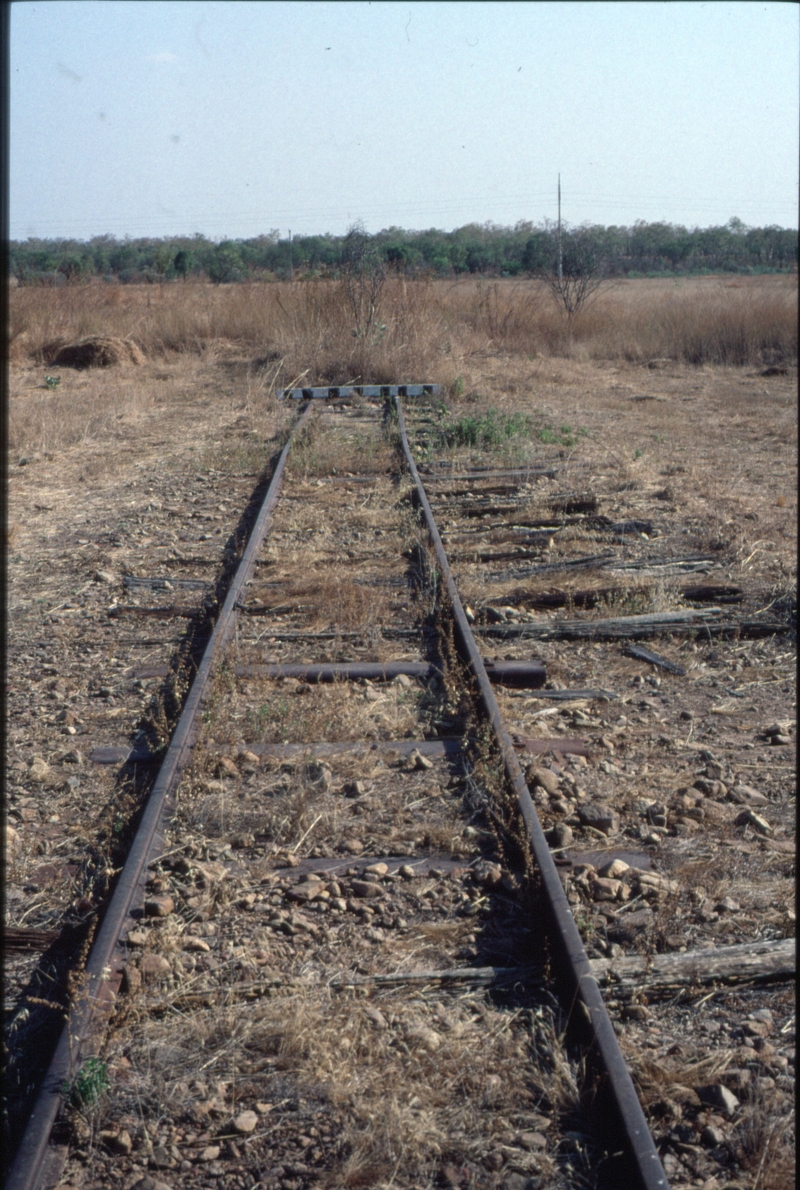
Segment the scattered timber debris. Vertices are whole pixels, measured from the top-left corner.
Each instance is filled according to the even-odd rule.
[[[642,660],[674,674],[681,676],[685,676],[686,672],[685,668],[656,653],[650,651],[641,646],[635,645],[629,645],[625,651],[627,655],[637,659]]]

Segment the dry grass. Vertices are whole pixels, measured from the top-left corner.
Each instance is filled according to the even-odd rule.
[[[579,1101],[578,1074],[564,1058],[547,1010],[537,1009],[511,1013],[489,1007],[475,994],[407,996],[403,991],[370,997],[357,991],[336,992],[310,979],[308,983],[277,990],[244,1013],[236,1006],[222,1007],[214,1014],[181,1014],[147,1022],[146,1041],[139,1031],[128,1045],[124,1080],[116,1079],[111,1094],[87,1118],[94,1132],[109,1124],[126,1125],[137,1138],[156,1137],[161,1121],[171,1118],[182,1123],[229,1119],[239,1104],[257,1099],[276,1106],[275,1116],[287,1097],[316,1106],[316,1123],[329,1119],[336,1125],[334,1170],[319,1174],[325,1186],[345,1188],[432,1185],[444,1162],[482,1161],[493,1148],[501,1151],[512,1120],[521,1128],[541,1110],[569,1119]],[[579,1151],[557,1162],[551,1156],[514,1149],[513,1167],[546,1177],[548,1186],[582,1188],[593,1184],[591,1167]],[[541,1066],[532,1043],[549,1046],[554,1061]],[[195,1061],[200,1050],[204,1060],[199,1072]],[[113,1047],[107,1058],[115,1070]]]
[[[499,351],[535,357],[642,360],[670,358],[690,363],[781,364],[797,361],[797,282],[792,276],[745,278],[734,288],[718,277],[667,281],[620,281],[602,291],[591,305],[574,319],[571,330],[539,282],[390,280],[383,290],[377,331],[366,340],[355,335],[342,286],[332,281],[212,286],[202,284],[132,287],[101,285],[55,289],[14,289],[10,294],[10,339],[12,360],[44,364],[55,346],[73,344],[92,335],[134,340],[149,357],[205,350],[212,343],[234,345],[271,370],[275,384],[355,381],[393,383],[423,379],[453,386],[459,376],[469,389],[471,355]]]
[[[366,633],[384,623],[390,623],[392,619],[387,592],[378,588],[352,582],[336,573],[317,573],[313,571],[307,579],[285,584],[269,595],[273,603],[288,606],[300,613],[307,627],[314,630],[332,628],[343,631],[360,630]]]
[[[258,433],[275,425],[274,389],[296,383],[428,381],[440,383],[473,412],[477,395],[493,387],[499,369],[520,373],[503,377],[506,392],[528,402],[544,383],[570,386],[569,370],[609,360],[624,365],[643,361],[788,366],[797,360],[797,294],[795,277],[749,278],[733,289],[717,278],[620,282],[606,290],[574,321],[571,336],[562,317],[535,282],[444,282],[391,280],[384,289],[379,329],[369,341],[354,337],[347,306],[338,282],[326,281],[226,286],[185,285],[129,287],[101,285],[44,289],[15,288],[10,294],[9,352],[13,366],[9,426],[11,451],[44,453],[118,434],[119,430],[187,386],[208,388],[208,399],[219,399],[220,388],[209,379],[211,369],[228,375],[245,394],[243,412]],[[293,465],[300,476],[384,468],[392,450],[387,439],[355,429],[349,441],[338,441],[336,459],[313,428],[295,451]],[[501,459],[516,464],[528,458],[537,441],[513,437]],[[535,431],[542,416],[561,426],[561,411],[531,411]],[[50,390],[43,384],[43,371],[56,371],[61,383]],[[547,374],[559,358],[567,370],[560,378]],[[664,406],[646,411],[656,420]],[[242,459],[234,469],[253,465]]]
[[[306,424],[293,449],[289,472],[291,476],[307,480],[316,477],[351,473],[366,474],[383,474],[391,465],[393,449],[379,426],[354,427],[349,434],[331,436],[317,419]]]
[[[30,395],[20,395],[9,404],[9,446],[12,452],[48,454],[72,446],[84,446],[101,439],[108,441],[127,436],[129,423],[152,409],[155,397],[153,390],[128,374],[110,376],[105,372],[75,380],[67,390],[67,386],[50,391],[43,385],[28,384]]]

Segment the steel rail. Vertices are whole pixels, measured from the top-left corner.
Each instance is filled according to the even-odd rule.
[[[103,1010],[110,1015],[122,975],[124,952],[121,941],[138,893],[142,894],[148,864],[172,795],[196,740],[196,723],[206,697],[214,665],[234,634],[239,604],[252,574],[281,489],[286,462],[295,437],[314,407],[310,402],[295,423],[277,464],[261,508],[206,647],[158,775],[149,794],[133,843],[89,954],[84,972],[82,989],[69,1008],[67,1020],[44,1079],[5,1184],[5,1190],[39,1190],[51,1132],[71,1081],[80,1066],[92,1029]]]
[[[589,1037],[589,1054],[598,1079],[596,1090],[598,1108],[608,1106],[616,1119],[623,1149],[625,1169],[620,1171],[618,1184],[648,1190],[668,1190],[667,1178],[585,949],[525,780],[460,599],[436,522],[410,448],[400,399],[394,398],[403,449],[450,601],[463,656],[467,660],[478,685],[480,697],[502,753],[506,775],[515,790],[541,880],[554,965],[569,1004],[582,1010],[570,1015]]]

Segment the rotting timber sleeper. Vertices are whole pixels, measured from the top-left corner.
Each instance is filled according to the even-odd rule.
[[[140,922],[139,912],[147,896],[148,873],[158,861],[175,807],[175,794],[202,730],[200,717],[209,703],[213,681],[224,669],[235,639],[245,591],[253,576],[278,499],[293,444],[308,422],[317,399],[327,402],[353,397],[365,402],[387,398],[395,402],[404,456],[436,557],[436,606],[453,617],[457,647],[474,683],[510,788],[518,799],[538,877],[542,922],[548,938],[550,959],[564,1011],[582,1042],[593,1088],[593,1123],[596,1134],[608,1136],[604,1175],[609,1185],[665,1189],[668,1182],[619,1047],[516,755],[517,748],[504,725],[484,662],[477,650],[408,441],[399,397],[434,394],[434,386],[400,386],[399,394],[390,386],[310,390],[290,394],[308,402],[279,460],[254,529],[227,594],[150,795],[127,860],[105,911],[83,974],[82,989],[73,1002],[66,1025],[6,1184],[9,1190],[38,1190],[51,1180],[59,1153],[49,1142],[66,1090],[83,1063],[100,1052],[103,1034],[113,1010],[132,947],[127,940]],[[362,873],[364,903],[379,898],[377,878],[394,875],[388,863],[378,863],[387,873]],[[410,752],[410,764],[421,772],[432,763],[422,745]],[[289,889],[290,898],[312,897],[308,881]],[[277,673],[281,666],[271,662],[274,671],[261,679],[297,680],[297,673]],[[414,860],[409,856],[409,876],[397,870],[403,881],[414,878]],[[304,929],[289,918],[281,919],[289,930]],[[560,746],[566,751],[573,742],[578,752],[580,743],[563,739]],[[309,740],[298,744],[307,754],[314,750]],[[362,796],[357,781],[353,782],[355,802]],[[453,979],[453,968],[443,968],[441,974]],[[469,748],[466,737],[455,752]],[[311,860],[323,871],[326,860]],[[439,680],[426,667],[425,678]],[[284,745],[277,744],[270,750],[279,754]],[[260,675],[242,672],[241,680]],[[329,780],[321,768],[320,782]],[[525,982],[522,966],[518,982]]]

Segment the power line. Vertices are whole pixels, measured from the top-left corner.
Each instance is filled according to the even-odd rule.
[[[201,226],[218,229],[223,238],[238,234],[246,238],[263,233],[251,229],[312,220],[346,223],[350,217],[342,207],[309,206],[263,210],[209,212],[187,216],[141,215],[125,220],[86,215],[79,219],[35,219],[28,214],[25,220],[11,220],[10,238],[46,238],[48,233],[65,238],[83,233],[89,224],[95,226],[89,237],[99,234],[131,234],[131,227],[142,229],[135,234],[170,235],[190,236]],[[710,204],[673,196],[615,195],[583,191],[569,191],[569,206],[574,210],[589,202],[596,211],[604,207],[603,217],[590,220],[574,218],[571,223],[593,222],[609,226],[630,212],[634,221],[657,209],[659,221],[696,226],[697,220],[709,215],[724,222],[734,214],[740,216],[755,213],[760,227],[776,221],[763,215],[765,204],[754,200],[723,200]],[[547,211],[553,198],[545,192],[532,191],[517,195],[465,197],[457,205],[450,201],[422,203],[365,204],[360,210],[361,218],[395,224],[410,217],[428,220],[435,217],[450,216],[484,204],[493,208],[493,218],[466,218],[460,225],[492,223],[504,212],[512,211],[518,216],[514,221],[542,222],[544,217],[537,218],[537,209]],[[785,212],[792,224],[796,224],[797,207],[794,202],[769,202],[770,210]],[[689,220],[672,217],[665,212],[685,204],[693,210],[693,218]],[[169,232],[161,230],[180,222],[184,230]],[[520,207],[528,208],[527,219],[520,218]],[[614,218],[609,218],[607,207],[615,208]],[[325,234],[318,229],[301,235]]]

